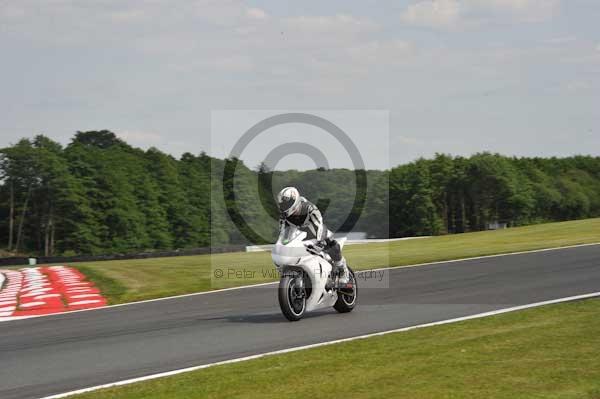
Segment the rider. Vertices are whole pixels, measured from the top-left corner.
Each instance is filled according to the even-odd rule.
[[[349,279],[349,274],[345,258],[342,256],[340,244],[333,237],[333,233],[324,225],[321,213],[316,206],[300,195],[299,191],[294,187],[285,187],[279,193],[277,197],[277,202],[280,213],[280,232],[289,223],[308,233],[307,239],[316,239],[317,243],[313,247],[318,250],[322,250],[330,256],[334,263],[333,275],[338,275],[340,284],[347,284]]]

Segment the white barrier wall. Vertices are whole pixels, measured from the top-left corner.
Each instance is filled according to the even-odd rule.
[[[432,236],[419,236],[417,237],[409,237],[386,239],[369,239],[351,240],[347,240],[344,246],[353,245],[376,243],[388,242],[409,240],[429,238]],[[265,245],[260,245],[246,246],[246,252],[254,252],[269,251],[273,248],[273,244],[269,244]],[[342,237],[336,237],[337,240]]]

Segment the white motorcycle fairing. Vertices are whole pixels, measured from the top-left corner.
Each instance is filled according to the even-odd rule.
[[[331,258],[322,252],[320,256],[309,252],[306,247],[307,244],[314,244],[317,240],[305,240],[307,233],[302,231],[295,227],[291,226],[287,226],[281,233],[272,251],[272,259],[277,268],[280,275],[297,270],[301,270],[310,280],[311,291],[306,301],[306,311],[309,312],[317,309],[331,307],[335,304],[338,298],[337,292],[333,289],[326,289],[332,269]],[[342,248],[345,238],[338,241]]]

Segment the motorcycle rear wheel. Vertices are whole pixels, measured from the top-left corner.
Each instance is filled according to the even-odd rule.
[[[353,287],[353,294],[349,295],[338,291],[338,299],[334,305],[334,309],[340,313],[347,313],[352,311],[355,307],[357,302],[358,294],[358,288],[355,275],[352,269],[349,266],[348,269],[350,274],[349,283],[352,283]]]

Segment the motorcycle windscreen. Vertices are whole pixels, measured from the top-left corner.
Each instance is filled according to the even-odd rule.
[[[306,236],[306,233],[293,226],[287,225],[282,231],[277,242],[272,251],[272,256],[273,262],[277,265],[294,265],[299,263],[302,257],[310,255],[303,244],[303,240]]]

